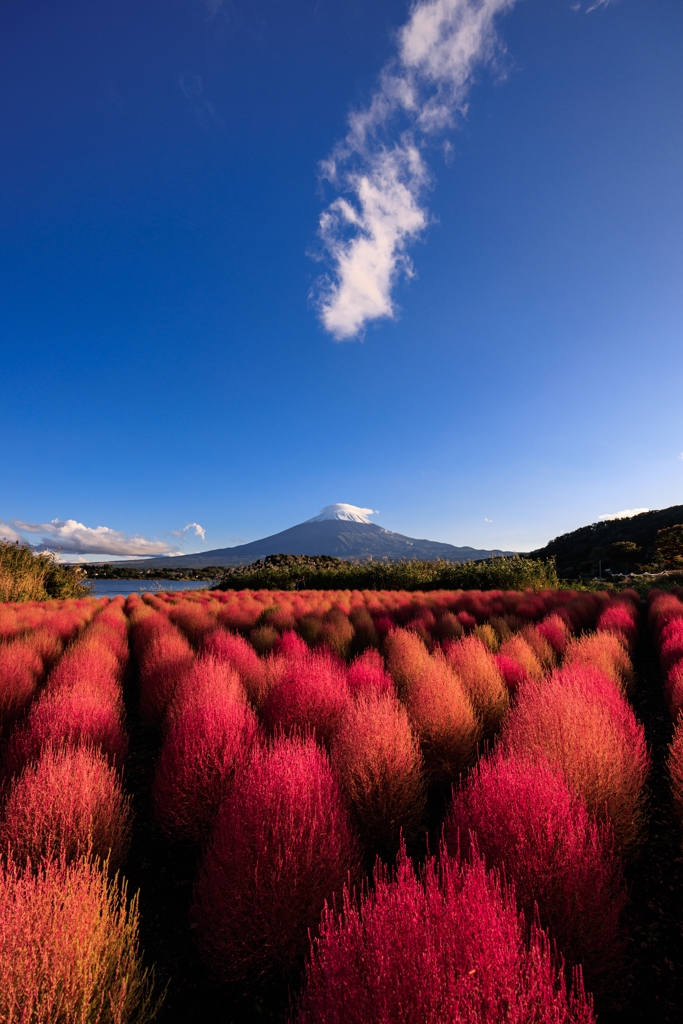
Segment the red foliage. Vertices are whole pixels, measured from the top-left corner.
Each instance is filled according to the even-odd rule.
[[[499,729],[509,707],[509,694],[494,656],[481,640],[474,636],[469,636],[459,641],[446,644],[446,660],[461,680],[472,704],[482,722],[484,734],[490,736]]]
[[[606,813],[612,824],[618,849],[631,852],[640,842],[644,819],[643,792],[649,766],[643,726],[638,723],[631,707],[612,681],[595,669],[585,665],[573,665],[556,671],[547,680],[526,682],[518,692],[517,703],[508,716],[501,739],[506,750],[523,758],[544,759],[561,770],[576,792],[584,795],[590,812],[603,819]]]
[[[367,694],[394,694],[394,686],[392,678],[386,670],[384,660],[377,650],[369,649],[355,659],[348,668],[347,678],[349,690],[353,695]]]
[[[544,619],[538,624],[537,629],[540,635],[549,643],[559,660],[563,657],[570,635],[566,622],[559,614],[552,614]]]
[[[277,739],[268,749],[259,749],[224,803],[202,865],[195,892],[194,912],[200,947],[217,976],[254,985],[267,976],[287,976],[300,965],[308,948],[309,932],[316,932],[325,901],[340,893],[350,873],[355,882],[359,870],[356,844],[338,784],[325,756],[312,740]]]
[[[162,612],[146,611],[144,615],[132,623],[133,641],[138,659],[140,679],[140,705],[143,716],[152,724],[160,723],[179,681],[192,665],[194,654],[188,641]]]
[[[665,625],[660,634],[660,658],[663,669],[666,673],[677,663],[683,660],[683,616],[678,619],[673,619]]]
[[[260,707],[267,691],[267,675],[265,665],[256,653],[252,645],[238,634],[221,629],[212,632],[205,636],[200,647],[200,655],[207,655],[232,666],[239,675],[250,701],[256,708]]]
[[[149,1018],[151,996],[149,980],[141,965],[138,949],[138,909],[136,899],[127,905],[125,888],[111,880],[93,863],[85,859],[70,864],[48,859],[35,870],[22,870],[12,863],[0,868],[0,1020],[7,1022],[61,1024],[125,1024]]]
[[[278,730],[303,733],[310,730],[323,743],[329,745],[350,699],[346,678],[345,666],[324,649],[311,652],[304,644],[305,652],[296,649],[292,643],[289,648],[281,646],[288,642],[283,639],[280,646],[281,653],[274,659],[271,669],[273,679],[271,688],[262,708],[262,719],[272,734]]]
[[[245,764],[257,736],[258,728],[254,712],[248,705],[239,678],[232,668],[211,658],[203,658],[198,660],[179,691],[169,714],[169,726],[157,767],[153,793],[156,812],[166,832],[174,837],[196,841],[204,837],[212,825],[221,803],[229,791],[236,771]]]
[[[406,710],[393,694],[368,688],[348,707],[332,745],[332,760],[359,825],[362,836],[369,850],[389,859],[397,853],[401,835],[409,843],[419,832],[424,812],[425,791],[419,745],[411,729]]]
[[[670,713],[674,721],[677,721],[681,711],[683,710],[683,659],[672,666],[667,675],[665,687],[665,694]]]
[[[0,730],[5,729],[15,721],[29,705],[34,697],[43,668],[43,661],[29,640],[16,639],[9,643],[3,644],[0,650]]]
[[[481,724],[461,681],[439,649],[431,657],[420,638],[411,631],[397,629],[391,632],[385,642],[389,669],[405,702],[412,723],[421,741],[426,767],[433,780],[453,780],[461,769],[471,761],[481,734]]]
[[[616,634],[611,632],[598,632],[573,639],[565,651],[564,665],[584,665],[598,670],[613,681],[623,693],[630,693],[633,689],[636,680],[633,667],[624,644]]]
[[[597,623],[597,631],[612,633],[622,640],[625,647],[632,651],[635,645],[638,631],[638,609],[629,601],[621,600],[610,604],[601,614]]]
[[[582,966],[592,988],[604,983],[619,964],[624,948],[618,919],[628,899],[619,860],[615,857],[608,827],[596,824],[590,817],[584,799],[573,792],[560,772],[541,761],[534,763],[514,757],[497,756],[480,763],[465,787],[456,793],[445,829],[445,839],[450,852],[470,855],[476,849],[491,867],[498,867],[514,885],[517,897],[531,925],[537,908],[542,924],[570,964]]]
[[[669,749],[668,766],[674,803],[679,818],[683,823],[683,719],[679,719],[675,728],[673,739]]]
[[[554,961],[546,935],[533,925],[529,935],[511,894],[478,862],[462,866],[444,854],[439,867],[431,860],[419,879],[405,855],[400,858],[395,879],[378,868],[373,889],[364,892],[359,906],[346,892],[341,915],[326,907],[319,939],[314,941],[305,987],[293,1018],[297,1024],[442,1024],[446,1021],[471,1024],[592,1024],[595,1018],[579,977],[571,994],[567,993],[562,967]]]
[[[13,858],[22,865],[27,859],[35,865],[47,857],[62,857],[70,861],[87,853],[104,860],[109,859],[109,866],[115,870],[123,862],[129,844],[131,819],[130,800],[124,796],[117,773],[100,754],[84,747],[55,751],[48,747],[35,764],[29,766],[13,781],[5,806],[0,828],[0,847],[11,849]]]

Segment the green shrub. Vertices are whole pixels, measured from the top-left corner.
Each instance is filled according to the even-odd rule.
[[[351,562],[326,556],[319,557],[275,555],[247,566],[225,569],[223,579],[218,588],[223,590],[238,589],[354,589],[425,590],[446,589],[513,590],[558,588],[558,579],[553,558],[547,561],[501,556],[478,562],[452,563],[443,561]]]
[[[85,597],[89,595],[90,589],[83,581],[83,572],[79,567],[64,565],[57,562],[53,553],[43,553],[37,554],[27,545],[0,540],[0,601],[16,601],[45,600],[51,598],[68,598]]]

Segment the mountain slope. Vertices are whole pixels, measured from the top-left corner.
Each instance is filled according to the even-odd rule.
[[[256,560],[275,554],[316,555],[328,555],[350,560],[379,559],[386,558],[393,562],[403,558],[425,560],[443,559],[452,562],[462,562],[490,557],[500,552],[407,537],[385,529],[370,521],[365,514],[371,511],[345,505],[330,506],[312,519],[269,537],[234,547],[217,549],[179,556],[139,560],[125,564],[157,568],[172,566],[193,568],[247,565]]]

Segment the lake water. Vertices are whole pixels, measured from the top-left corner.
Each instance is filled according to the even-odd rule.
[[[211,589],[211,581],[183,581],[165,580],[96,579],[88,581],[92,586],[92,596],[97,597],[103,597],[127,596],[133,593],[157,593],[173,591],[204,589]]]

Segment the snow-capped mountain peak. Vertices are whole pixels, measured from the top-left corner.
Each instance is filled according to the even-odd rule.
[[[337,503],[324,507],[318,515],[308,520],[307,522],[320,522],[328,520],[337,520],[354,522],[368,524],[372,525],[368,515],[377,514],[374,510],[355,506],[345,503]]]

